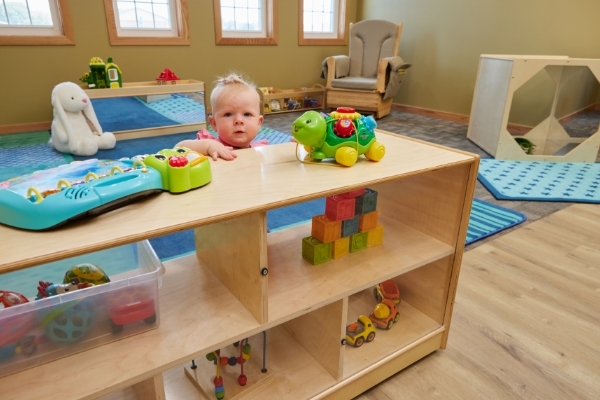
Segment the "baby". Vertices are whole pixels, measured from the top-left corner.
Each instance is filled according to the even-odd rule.
[[[234,160],[237,156],[233,150],[268,144],[261,141],[257,143],[251,143],[256,136],[263,122],[263,117],[260,112],[262,106],[259,95],[255,86],[238,75],[231,73],[228,77],[219,79],[211,95],[212,114],[208,119],[212,127],[218,133],[218,139],[205,130],[198,132],[198,140],[184,140],[175,146],[186,147],[204,155],[210,156],[216,161],[219,157],[226,160]]]

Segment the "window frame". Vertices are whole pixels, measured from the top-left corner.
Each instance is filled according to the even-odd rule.
[[[189,45],[190,41],[188,15],[188,0],[171,0],[176,10],[175,20],[177,24],[176,30],[178,34],[177,36],[153,36],[147,32],[151,30],[145,30],[143,35],[134,35],[120,36],[118,32],[116,17],[116,13],[114,9],[114,0],[104,0],[108,31],[110,44],[114,46],[117,45]]]
[[[68,0],[48,0],[49,2],[53,2],[57,9],[57,17],[62,33],[58,35],[0,35],[0,45],[75,45],[75,41],[73,29],[70,12],[68,5]]]
[[[265,19],[266,37],[224,37],[223,34],[221,19],[221,0],[213,0],[213,5],[215,32],[215,41],[216,45],[277,45],[278,41],[278,0],[266,0],[266,17]]]
[[[338,12],[337,19],[337,33],[334,38],[310,38],[305,36],[303,20],[304,21],[304,0],[298,0],[298,45],[347,45],[346,28],[347,15],[348,9],[346,0],[336,0]]]

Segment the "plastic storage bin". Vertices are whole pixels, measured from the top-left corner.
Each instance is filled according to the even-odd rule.
[[[0,308],[0,377],[43,363],[152,329],[159,326],[159,289],[164,268],[148,241],[144,241],[54,262],[11,273],[0,275],[0,290],[22,293],[30,302],[6,308]],[[57,283],[62,283],[66,272],[74,266],[83,263],[91,263],[100,267],[110,277],[110,282],[36,300],[38,281]]]

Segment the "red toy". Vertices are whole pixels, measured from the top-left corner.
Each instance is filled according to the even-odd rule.
[[[345,220],[353,218],[355,215],[355,198],[348,198],[341,195],[334,195],[326,198],[326,204],[325,213],[328,218],[333,221]]]
[[[399,304],[401,300],[400,292],[395,282],[391,279],[382,282],[376,286],[373,290],[374,298],[380,303],[385,299],[392,300],[395,304]]]
[[[180,80],[180,79],[174,72],[167,68],[165,68],[156,79],[157,84],[160,85],[165,85],[170,82],[172,84],[176,84],[176,81]]]
[[[156,323],[156,316],[154,299],[149,296],[142,288],[126,288],[119,291],[109,299],[109,307],[108,312],[112,327],[113,333],[118,333],[124,330],[122,326],[144,320],[143,321],[148,324]]]

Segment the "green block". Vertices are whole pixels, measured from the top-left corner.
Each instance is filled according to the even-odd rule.
[[[360,232],[350,236],[350,246],[349,250],[351,253],[359,251],[366,248],[367,246],[367,232]]]
[[[317,239],[312,236],[303,238],[302,243],[302,257],[313,265],[317,265],[325,262],[331,260],[331,243],[323,243]],[[366,243],[366,237],[365,239],[365,245]]]

